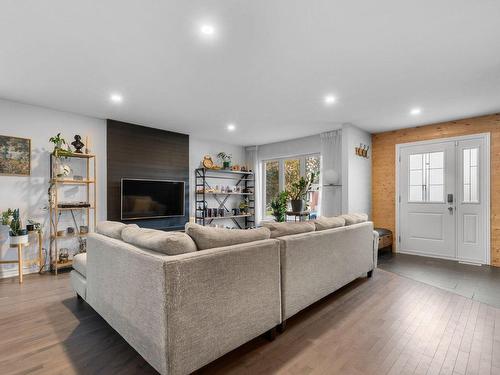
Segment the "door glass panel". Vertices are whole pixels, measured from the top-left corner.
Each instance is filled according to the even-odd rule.
[[[441,168],[437,169],[432,169],[429,171],[430,177],[430,181],[429,179],[430,185],[443,185],[443,180],[444,178],[443,173],[443,169]]]
[[[441,202],[443,201],[444,189],[443,185],[430,185],[429,196],[429,201],[432,202]]]
[[[422,157],[423,159],[423,154],[412,154],[414,155],[410,155],[410,170],[422,170],[423,168],[423,162]]]
[[[410,202],[424,202],[425,200],[424,194],[425,188],[424,161],[423,163],[424,154],[414,154],[409,156],[409,195],[408,197]]]
[[[435,152],[409,155],[409,201],[414,202],[444,202],[444,152]]]
[[[444,202],[444,152],[440,151],[441,152],[435,152],[429,153],[425,155],[426,165],[427,172],[429,177],[428,180],[428,187],[426,190],[428,191],[427,202]]]
[[[410,186],[409,191],[409,201],[414,202],[422,202],[423,200],[423,191],[422,186]]]
[[[478,169],[478,148],[472,148],[468,149],[463,149],[463,203],[479,203],[479,192]]]
[[[423,175],[422,170],[413,170],[411,171],[410,172],[410,185],[413,186],[419,186],[421,187],[424,183]]]
[[[309,156],[305,158],[306,176],[308,176],[312,173],[314,173],[315,177],[313,181],[313,184],[319,184],[320,162],[320,157],[318,156]]]
[[[279,161],[270,161],[265,163],[265,177],[266,197],[265,195],[266,216],[272,216],[272,211],[270,207],[271,200],[277,196],[279,191]]]

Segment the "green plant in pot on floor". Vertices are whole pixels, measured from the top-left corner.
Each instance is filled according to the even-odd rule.
[[[286,219],[286,215],[288,198],[288,194],[285,190],[277,194],[277,196],[271,200],[270,205],[271,211],[272,209],[272,214],[277,222],[284,222]]]
[[[27,229],[23,229],[19,213],[19,209],[15,209],[13,212],[12,219],[10,223],[10,233],[9,231],[10,239],[10,243],[13,245],[26,244],[28,241],[28,233]]]
[[[225,152],[220,152],[217,154],[217,158],[222,162],[223,168],[224,169],[230,169],[231,165],[231,161],[232,157],[230,154],[226,154]]]
[[[297,181],[292,183],[290,188],[287,192],[288,196],[289,196],[293,212],[300,212],[304,211],[305,204],[305,200],[313,182],[315,180],[316,174],[312,173],[306,177],[302,177]]]

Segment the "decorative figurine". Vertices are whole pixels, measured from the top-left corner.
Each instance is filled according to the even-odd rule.
[[[212,169],[214,166],[213,160],[212,159],[210,155],[205,155],[203,160],[202,163],[203,167],[208,169]]]
[[[75,149],[75,153],[84,153],[80,150],[85,146],[81,140],[81,136],[79,135],[75,135],[74,138],[76,140],[71,143]]]

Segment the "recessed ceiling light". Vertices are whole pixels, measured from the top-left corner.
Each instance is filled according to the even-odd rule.
[[[111,94],[110,97],[111,102],[118,104],[122,103],[123,101],[123,96],[119,94],[115,93],[113,94]]]
[[[330,94],[329,94],[324,97],[324,101],[325,105],[331,105],[335,103],[336,101],[336,97]]]
[[[413,115],[417,115],[421,114],[422,111],[421,108],[413,108],[412,110],[411,108],[410,114]]]
[[[202,24],[200,27],[200,33],[205,37],[211,37],[215,36],[216,31],[215,27],[211,24]]]
[[[227,130],[230,131],[234,131],[236,128],[235,124],[231,123],[227,125]]]

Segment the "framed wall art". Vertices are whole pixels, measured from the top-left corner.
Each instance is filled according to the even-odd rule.
[[[29,176],[31,168],[31,140],[29,139],[9,136],[4,136],[0,135],[0,175],[21,176]]]

